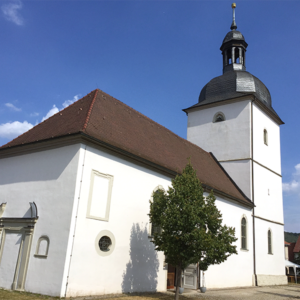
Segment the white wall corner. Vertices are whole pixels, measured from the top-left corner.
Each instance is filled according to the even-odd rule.
[[[65,297],[67,293],[67,288],[69,272],[70,268],[72,251],[75,237],[76,225],[76,220],[80,198],[81,186],[83,172],[85,160],[86,146],[87,145],[81,144],[77,170],[76,180],[76,184],[74,194],[74,196],[72,212],[68,242],[64,269],[61,288],[60,297]]]

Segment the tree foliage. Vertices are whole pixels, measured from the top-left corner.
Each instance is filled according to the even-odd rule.
[[[298,238],[300,234],[300,233],[284,232],[284,237],[286,242],[292,243],[296,243]]]
[[[222,216],[215,204],[215,197],[212,191],[206,198],[203,194],[203,190],[200,182],[190,162],[186,166],[181,175],[177,175],[172,181],[172,185],[166,193],[164,190],[158,190],[153,193],[153,201],[150,201],[150,221],[162,229],[154,234],[153,241],[158,251],[163,251],[166,257],[166,262],[175,266],[182,271],[190,264],[199,262],[200,270],[206,271],[209,265],[218,264],[222,263],[232,254],[237,254],[235,246],[231,245],[237,240],[235,237],[235,229],[222,224]]]

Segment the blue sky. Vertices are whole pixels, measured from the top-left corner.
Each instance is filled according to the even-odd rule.
[[[211,79],[222,74],[222,57],[219,49],[225,35],[230,29],[232,14],[230,1],[69,1],[0,1],[0,146],[57,111],[97,88],[101,89],[185,138],[187,119],[183,109],[196,103],[202,87]],[[271,93],[274,108],[285,123],[281,128],[282,173],[284,186],[285,231],[300,232],[300,166],[299,101],[300,37],[300,1],[238,1],[236,12],[237,25],[249,45],[246,60],[247,70],[263,81]]]

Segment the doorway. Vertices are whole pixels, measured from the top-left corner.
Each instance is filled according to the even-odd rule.
[[[175,285],[176,271],[176,267],[169,264],[168,265],[167,282],[167,289],[174,289]]]
[[[25,283],[31,245],[34,226],[37,220],[34,218],[1,218],[0,221],[0,287],[13,290],[24,290]]]
[[[197,289],[197,281],[198,277],[197,276],[197,264],[190,264],[184,271],[183,282],[183,286],[184,288],[193,289]]]

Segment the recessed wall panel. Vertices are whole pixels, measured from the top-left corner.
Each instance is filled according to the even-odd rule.
[[[90,190],[87,217],[90,218],[108,221],[109,215],[110,204],[112,187],[113,176],[107,174],[103,174],[97,171],[93,170],[91,176]]]

